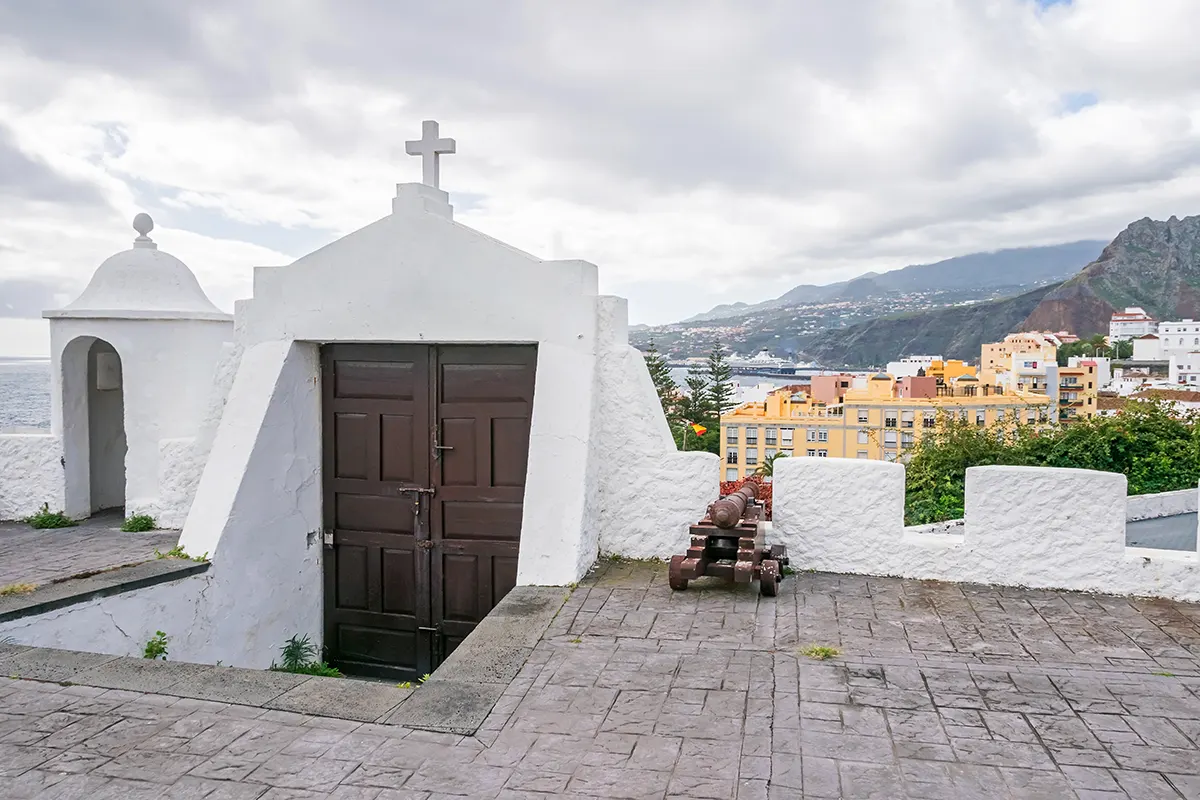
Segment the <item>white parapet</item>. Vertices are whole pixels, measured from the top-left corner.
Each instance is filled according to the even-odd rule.
[[[35,513],[45,504],[52,511],[61,511],[64,507],[64,468],[62,439],[57,436],[45,434],[0,434],[0,520],[20,519]]]
[[[775,463],[773,537],[786,546],[797,569],[1149,596],[1200,602],[1200,553],[1125,547],[1127,508],[1125,476],[1086,470],[1023,467],[978,467],[967,470],[964,522],[907,528],[903,527],[904,467],[897,464],[841,459],[795,458]],[[1188,506],[1187,499],[1171,498],[1162,501],[1172,508]],[[1141,500],[1139,506],[1153,505],[1155,501]]]

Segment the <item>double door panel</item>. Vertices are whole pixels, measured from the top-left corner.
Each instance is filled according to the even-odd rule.
[[[323,350],[325,511],[326,655],[346,672],[410,680],[433,670],[515,584],[536,361],[534,346],[334,345]]]

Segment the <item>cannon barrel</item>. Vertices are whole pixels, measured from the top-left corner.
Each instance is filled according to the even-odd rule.
[[[731,529],[738,525],[744,515],[748,503],[757,498],[758,491],[755,483],[747,482],[741,489],[712,503],[709,508],[709,515],[714,525],[722,529]]]

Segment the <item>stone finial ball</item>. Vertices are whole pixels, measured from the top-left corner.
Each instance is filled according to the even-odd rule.
[[[146,236],[153,230],[154,226],[153,220],[148,213],[139,213],[134,217],[132,227],[142,236]]]

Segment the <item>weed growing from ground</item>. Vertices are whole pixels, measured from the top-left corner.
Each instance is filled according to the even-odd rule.
[[[174,558],[194,561],[200,563],[204,563],[209,561],[207,552],[200,556],[189,556],[184,550],[181,545],[177,545],[166,552],[162,552],[155,547],[154,552],[156,559]]]
[[[168,652],[168,647],[169,637],[162,631],[156,631],[155,635],[145,644],[143,658],[151,660],[166,660]]]
[[[156,529],[155,521],[153,517],[143,514],[128,517],[121,526],[121,531],[126,532],[148,532]]]
[[[397,684],[397,688],[406,689],[414,689],[413,685],[411,681],[405,681]]]
[[[10,596],[31,593],[36,589],[36,585],[32,583],[14,583],[0,587],[0,596]]]
[[[340,678],[344,676],[339,670],[322,661],[317,661],[317,649],[307,634],[302,637],[294,635],[287,640],[281,649],[281,658],[282,664],[278,665],[272,663],[270,670],[306,675]]]
[[[419,677],[419,683],[422,684],[426,683],[431,677],[431,674],[427,673]]]
[[[40,511],[22,520],[35,529],[54,529],[74,527],[79,524],[61,511],[55,512],[50,512],[48,503],[44,503]]]
[[[801,651],[801,654],[815,660],[826,660],[840,655],[840,650],[834,647],[821,645],[813,645]]]

